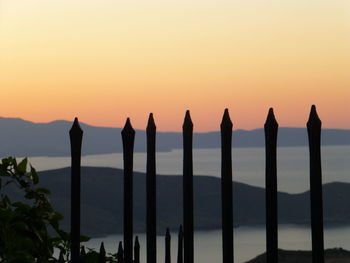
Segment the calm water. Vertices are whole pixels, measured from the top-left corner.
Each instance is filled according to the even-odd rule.
[[[309,188],[308,147],[278,147],[278,190],[281,191],[295,193],[305,191]],[[265,152],[264,148],[233,148],[233,180],[246,183],[252,185],[264,187],[265,181],[264,175],[265,165]],[[322,150],[323,183],[336,181],[345,182],[350,182],[350,146],[324,146]],[[193,151],[194,167],[194,174],[199,175],[205,175],[220,176],[220,149],[197,149]],[[157,172],[160,174],[172,174],[174,175],[182,173],[182,150],[174,150],[170,152],[163,152],[157,153]],[[89,166],[110,167],[123,168],[123,158],[121,153],[117,154],[95,155],[83,156],[82,161],[82,165]],[[70,165],[70,158],[66,157],[31,157],[30,162],[39,170],[45,170],[65,167]],[[134,157],[134,171],[145,172],[146,162],[146,153],[136,153]]]
[[[278,152],[278,190],[293,193],[309,190],[308,163],[308,147],[279,147]],[[264,187],[264,164],[265,152],[264,148],[239,148],[233,150],[233,172],[234,180],[252,185]],[[327,146],[322,149],[323,183],[336,181],[350,182],[350,146]],[[240,227],[234,230],[235,262],[244,262],[263,252],[265,248],[265,228],[260,227]],[[221,262],[221,231],[204,231],[195,233],[195,262],[206,263]],[[308,227],[289,225],[280,225],[279,230],[279,247],[286,249],[311,249],[311,235]],[[199,175],[205,175],[220,176],[220,149],[199,149],[193,151],[194,161],[194,174]],[[173,150],[175,151],[157,153],[157,173],[162,174],[182,174],[182,150]],[[329,248],[336,247],[342,247],[350,250],[350,227],[334,227],[325,229],[325,247]],[[89,166],[110,167],[123,168],[122,154],[87,155],[82,158],[82,165]],[[65,167],[70,165],[70,158],[64,157],[55,158],[47,157],[31,157],[30,162],[39,170],[45,170]],[[104,241],[108,252],[116,252],[118,243],[123,237],[118,235],[92,240],[88,243],[88,247],[99,247],[99,242]],[[146,153],[136,153],[134,159],[134,171],[145,172],[146,162]],[[160,236],[158,240],[158,262],[164,262],[164,237]],[[172,262],[176,262],[177,240],[177,234],[172,232]],[[141,252],[142,262],[145,262],[145,235],[140,233]]]
[[[234,244],[235,262],[239,263],[247,261],[264,252],[265,250],[265,229],[261,227],[239,227],[234,230]],[[221,231],[204,231],[195,233],[195,262],[202,263],[206,263],[221,262],[222,258],[221,245]],[[311,235],[309,228],[305,227],[290,225],[283,225],[279,227],[279,247],[285,249],[290,249],[311,250]],[[346,249],[350,249],[350,227],[334,227],[325,229],[325,248],[342,247]],[[89,241],[86,246],[92,248],[99,248],[101,240],[105,243],[105,247],[108,252],[116,253],[118,243],[123,237],[119,235],[102,238],[94,239]],[[164,262],[164,236],[158,236],[157,243],[158,250],[157,252],[158,262]],[[176,262],[177,252],[177,233],[171,233],[171,244],[172,262]],[[140,234],[141,256],[141,262],[145,262],[146,256],[145,257],[146,239],[145,234]]]

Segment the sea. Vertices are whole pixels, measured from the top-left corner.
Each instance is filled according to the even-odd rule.
[[[307,147],[278,147],[277,154],[278,190],[283,192],[294,193],[300,193],[308,190],[310,186],[309,179],[309,153]],[[264,187],[265,181],[264,173],[265,169],[265,148],[232,148],[233,158],[233,180],[255,186]],[[334,182],[350,182],[350,146],[322,146],[322,177],[323,183]],[[265,251],[265,228],[261,226],[251,226],[247,227],[238,227],[234,229],[234,240],[235,262],[240,263],[251,259]],[[207,263],[220,262],[222,257],[221,244],[221,230],[195,232],[195,262]],[[305,225],[279,225],[279,248],[288,249],[304,250],[311,249],[311,236],[310,227]],[[208,175],[220,177],[220,164],[221,153],[220,149],[194,149],[193,154],[194,175]],[[167,175],[182,175],[182,150],[173,150],[169,152],[157,152],[157,173]],[[350,226],[336,225],[325,227],[325,248],[341,247],[350,250]],[[82,166],[89,166],[123,168],[123,156],[121,152],[116,154],[88,155],[82,157]],[[70,165],[70,157],[30,157],[29,161],[39,171],[66,167]],[[116,253],[118,242],[123,239],[121,235],[113,235],[100,238],[91,239],[86,245],[92,248],[98,248],[102,240],[104,242],[107,252]],[[146,153],[134,153],[134,171],[145,172],[146,166]],[[157,256],[160,263],[164,260],[164,236],[159,235],[157,240],[158,244]],[[172,262],[176,262],[177,242],[177,234],[172,232]],[[145,262],[145,235],[140,232],[139,236],[141,247],[141,262]]]

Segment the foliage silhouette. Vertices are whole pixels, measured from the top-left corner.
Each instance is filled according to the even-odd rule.
[[[47,263],[70,262],[70,234],[64,231],[60,228],[59,224],[63,217],[61,214],[54,210],[49,200],[50,190],[38,186],[39,178],[37,171],[28,162],[27,157],[18,163],[16,159],[12,157],[8,157],[1,160],[0,169],[0,262],[9,263]],[[99,253],[93,249],[87,248],[88,252],[84,256],[84,262],[89,263],[98,262],[99,257]],[[109,254],[106,257],[106,263],[118,263],[117,254]],[[21,200],[12,200],[11,193],[20,192]],[[60,250],[60,259],[54,258],[54,249]],[[90,239],[85,236],[81,236],[80,241],[85,242]]]
[[[33,262],[57,262],[53,257],[54,249],[58,248],[63,250],[64,254],[68,253],[67,246],[69,242],[69,235],[59,228],[59,221],[64,217],[54,210],[49,201],[48,197],[50,193],[49,189],[37,187],[39,180],[36,170],[30,165],[29,171],[27,170],[28,162],[27,157],[18,163],[14,157],[3,158],[0,164],[0,191],[1,195],[0,204],[0,256],[1,262],[24,262],[28,263]],[[22,200],[18,200],[12,201],[10,197],[12,191],[20,191]]]

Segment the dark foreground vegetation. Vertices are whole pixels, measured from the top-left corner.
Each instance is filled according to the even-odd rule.
[[[0,167],[0,263],[62,263],[69,262],[70,258],[70,245],[71,243],[70,234],[61,229],[60,222],[64,217],[53,208],[49,200],[50,192],[48,189],[39,186],[39,177],[35,169],[28,164],[27,158],[18,163],[15,158],[9,157],[1,160]],[[117,254],[111,254],[101,253],[88,249],[84,255],[84,263],[102,262],[107,263],[113,263],[122,262],[117,260]],[[60,251],[60,255],[59,259],[54,257],[54,250]],[[81,236],[81,242],[88,241],[89,237]],[[99,260],[102,254],[104,262]]]
[[[281,250],[281,248],[278,252],[278,257],[279,263],[312,263],[312,255],[311,251],[297,251]],[[325,249],[325,263],[350,263],[350,251],[345,250],[340,248],[336,248],[332,249]],[[245,263],[266,263],[266,253],[260,255],[253,259]]]

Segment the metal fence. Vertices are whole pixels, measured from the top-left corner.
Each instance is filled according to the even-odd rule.
[[[310,156],[310,189],[311,211],[312,251],[312,263],[324,263],[323,216],[321,159],[320,147],[321,129],[321,122],[313,104],[307,124]],[[271,107],[264,126],[265,133],[266,163],[266,263],[278,263],[277,180],[277,143],[278,125]],[[193,124],[188,110],[185,115],[183,126],[183,231],[180,225],[178,240],[178,263],[194,263],[194,232],[193,209],[193,149],[192,144]],[[221,169],[222,243],[223,263],[234,263],[233,238],[233,228],[232,161],[232,130],[233,126],[227,109],[225,109],[220,127],[221,131]],[[133,248],[133,155],[135,132],[128,117],[121,134],[123,142],[124,174],[124,236],[123,240],[124,250],[121,242],[119,243],[118,256],[118,262],[133,263],[140,263],[140,247],[137,236]],[[80,249],[80,177],[81,149],[83,132],[76,117],[70,131],[71,153],[71,263],[82,262],[84,257],[84,249]],[[156,126],[151,112],[148,119],[147,132],[146,202],[147,210],[146,226],[147,244],[147,263],[156,263],[156,175]],[[169,230],[167,230],[165,240],[165,262],[170,263],[170,237]],[[102,242],[100,250],[99,262],[105,262],[105,250]]]

